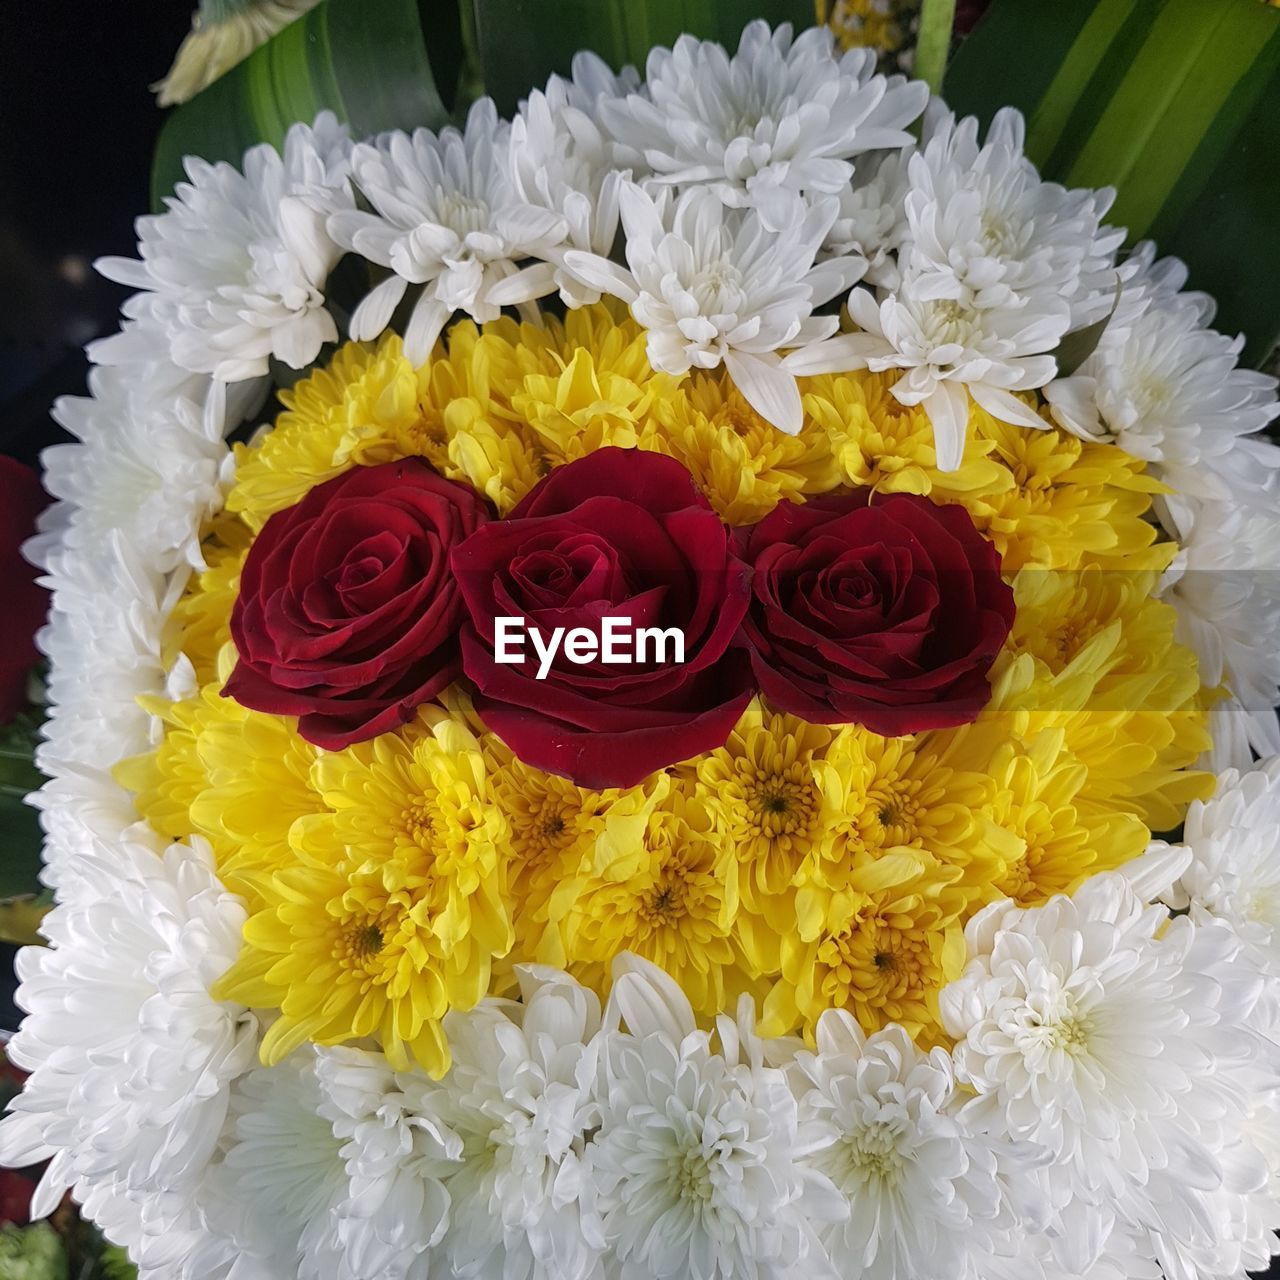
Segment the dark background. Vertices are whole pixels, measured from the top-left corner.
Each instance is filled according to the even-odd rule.
[[[189,26],[195,0],[41,0],[12,10],[0,43],[0,451],[31,462],[54,430],[46,412],[53,395],[82,386],[84,365],[78,349],[84,342],[112,328],[124,290],[96,276],[91,262],[104,254],[134,254],[133,218],[147,211],[149,159],[163,116],[147,86],[162,77]]]
[[[135,255],[134,217],[148,211],[150,156],[163,116],[147,86],[163,76],[189,27],[195,0],[41,0],[11,9],[0,39],[0,451],[35,465],[42,447],[63,437],[47,414],[56,395],[82,392],[87,364],[80,349],[87,340],[113,330],[125,290],[95,275],[91,262],[105,254]],[[12,999],[11,948],[0,946],[0,1028],[17,1026]]]

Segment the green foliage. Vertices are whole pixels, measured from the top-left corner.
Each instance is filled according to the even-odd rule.
[[[39,713],[27,712],[10,724],[0,727],[0,900],[37,893],[42,837],[36,812],[25,802],[24,797],[43,783],[43,777],[33,764],[33,757],[40,721]],[[0,901],[0,937],[5,937],[5,923],[12,916]]]
[[[187,155],[238,162],[245,149],[263,140],[278,146],[291,123],[311,120],[323,109],[329,108],[363,137],[391,128],[438,127],[447,121],[463,59],[460,15],[455,0],[325,0],[183,106],[176,108],[161,133],[153,163],[152,196],[156,208],[182,177],[182,158]]]
[[[1280,10],[1253,0],[1075,0],[1070,4],[1047,4],[1040,0],[998,0],[958,53],[946,76],[945,93],[956,111],[989,120],[1001,104],[1017,106],[1028,119],[1028,152],[1047,177],[1072,186],[1116,186],[1118,195],[1110,220],[1127,227],[1131,242],[1148,237],[1189,264],[1192,286],[1215,295],[1219,303],[1218,328],[1247,334],[1246,359],[1260,363],[1280,339],[1280,242],[1275,219],[1280,196]]]
[[[628,64],[642,68],[651,47],[670,44],[684,31],[735,47],[742,29],[753,18],[764,18],[772,24],[790,21],[797,30],[814,23],[814,0],[475,0],[476,38],[485,87],[503,112],[510,113],[531,88],[541,86],[552,73],[567,73],[574,52],[590,48],[616,69]]]

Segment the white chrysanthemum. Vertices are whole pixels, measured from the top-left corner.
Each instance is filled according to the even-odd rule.
[[[814,203],[797,223],[778,233],[765,228],[754,210],[727,209],[707,188],[692,188],[673,201],[667,188],[654,195],[629,182],[619,192],[629,271],[599,256],[570,250],[564,264],[588,286],[626,300],[635,319],[648,330],[647,353],[654,368],[674,375],[723,365],[746,400],[769,422],[790,434],[798,434],[804,417],[795,377],[783,368],[779,350],[827,338],[839,326],[836,316],[814,316],[814,309],[850,287],[863,265],[850,257],[814,261],[837,210],[834,198]]]
[[[568,307],[579,307],[599,301],[600,291],[586,286],[562,266],[563,253],[570,248],[608,257],[614,248],[619,226],[619,191],[622,183],[636,175],[636,166],[600,123],[600,105],[638,88],[638,80],[630,67],[617,77],[594,53],[582,52],[574,57],[571,81],[552,75],[545,92],[533,91],[511,124],[510,156],[512,185],[518,197],[529,205],[561,217],[566,231],[561,242],[543,247],[548,261],[535,263],[491,287],[489,300],[500,305],[519,304],[557,292]]]
[[[897,252],[905,240],[907,226],[905,204],[908,152],[886,153],[877,163],[859,166],[853,184],[842,189],[839,195],[839,210],[818,256],[851,257],[866,264],[859,277],[863,283],[893,289],[900,281]]]
[[[783,362],[784,370],[796,376],[864,368],[906,370],[891,391],[903,405],[922,405],[932,421],[939,468],[954,471],[962,461],[970,412],[970,397],[997,419],[1040,429],[1050,425],[1010,393],[1035,389],[1050,381],[1057,365],[1049,352],[1065,332],[1068,317],[1065,303],[1049,294],[1037,294],[1013,306],[982,307],[972,290],[957,297],[936,297],[919,285],[921,264],[908,254],[897,290],[879,292],[879,299],[866,289],[854,289],[847,302],[849,313],[863,331],[841,334],[790,354]]]
[[[324,342],[337,340],[338,332],[325,303],[324,286],[340,254],[325,230],[326,215],[353,204],[347,177],[348,134],[327,111],[311,127],[296,124],[287,134],[282,154],[264,143],[245,153],[243,172],[226,163],[212,164],[192,156],[185,161],[189,182],[179,183],[165,213],[137,220],[141,259],[103,258],[96,265],[106,277],[143,291],[126,301],[123,313],[140,324],[92,345],[91,356],[100,363],[128,363],[154,357],[153,334],[162,333],[173,361],[183,369],[211,374],[224,381],[239,381],[267,373],[271,356],[294,368],[303,368],[317,357]]]
[[[1280,649],[1274,641],[1280,630],[1280,516],[1259,506],[1231,501],[1204,501],[1184,497],[1177,509],[1183,546],[1162,584],[1162,594],[1177,609],[1177,638],[1198,653],[1201,681],[1210,688],[1225,684],[1231,699],[1214,707],[1214,746],[1207,763],[1216,770],[1231,766],[1245,768],[1251,763],[1250,746],[1262,756],[1280,754],[1280,727],[1274,710],[1280,695]]]
[[[1195,1012],[1186,1030],[1209,1067],[1196,1087],[1194,1112],[1181,1107],[1174,1121],[1182,1131],[1174,1140],[1189,1138],[1214,1152],[1212,1164],[1195,1166],[1201,1184],[1193,1190],[1183,1162],[1154,1168],[1143,1192],[1141,1213],[1132,1213],[1125,1229],[1138,1235],[1140,1253],[1157,1259],[1165,1280],[1203,1280],[1207,1277],[1243,1278],[1247,1270],[1266,1269],[1270,1253],[1280,1248],[1273,1231],[1280,1222],[1280,1206],[1274,1198],[1275,1176],[1268,1159],[1275,1136],[1275,1103],[1280,1090],[1280,1043],[1274,982],[1269,983],[1239,937],[1224,921],[1204,917],[1196,929],[1183,920],[1174,926],[1191,935],[1179,979],[1182,1003]],[[1187,1145],[1187,1157],[1194,1157],[1195,1146]]]
[[[233,1087],[221,1161],[214,1166],[202,1191],[201,1204],[210,1230],[231,1243],[234,1252],[259,1260],[269,1274],[303,1280],[335,1280],[342,1275],[341,1219],[336,1211],[349,1192],[339,1141],[326,1114],[327,1101],[316,1078],[314,1049],[303,1049],[276,1067],[254,1069]]]
[[[1175,908],[1185,908],[1227,921],[1238,935],[1249,944],[1270,974],[1280,979],[1280,859],[1276,855],[1280,816],[1280,756],[1275,756],[1246,771],[1228,769],[1219,776],[1213,798],[1192,803],[1186,817],[1182,840],[1193,859],[1166,900]]]
[[[1069,190],[1042,180],[1024,153],[1025,127],[1021,113],[1008,108],[997,111],[984,144],[978,145],[978,121],[971,116],[960,120],[938,108],[930,113],[924,146],[910,156],[905,197],[906,234],[919,274],[915,284],[921,298],[972,298],[978,309],[1013,308],[1054,296],[1066,307],[1062,332],[1091,324],[1109,314],[1116,299],[1115,255],[1123,240],[1123,230],[1103,227],[1100,220],[1114,198],[1113,190]]]
[[[479,322],[497,319],[501,308],[487,297],[491,287],[515,273],[521,259],[543,257],[564,238],[564,222],[556,213],[521,202],[512,185],[509,166],[510,126],[499,119],[490,98],[472,104],[463,133],[448,127],[438,135],[420,127],[411,135],[396,131],[355,147],[350,160],[354,179],[374,211],[343,210],[330,217],[327,228],[337,242],[393,273],[366,296],[351,317],[350,330],[353,339],[373,339],[385,329],[410,286],[423,285],[404,328],[405,353],[416,365],[424,362],[453,312],[463,311]]]
[[[1100,226],[1111,192],[1071,191],[1041,181],[1022,151],[1024,124],[1017,111],[999,111],[984,145],[979,146],[976,120],[935,110],[928,123],[926,144],[903,161],[892,157],[865,190],[846,194],[834,246],[863,255],[878,292],[854,291],[847,308],[862,332],[842,334],[789,356],[784,365],[795,374],[838,372],[858,368],[906,370],[892,392],[905,405],[923,405],[933,424],[941,469],[956,469],[962,459],[972,398],[996,419],[1038,429],[1048,424],[1011,393],[1044,387],[1057,371],[1052,353],[1067,332],[1103,318],[1114,304],[1117,275],[1113,261],[1123,233]],[[896,264],[885,260],[885,248],[897,251]],[[874,236],[888,236],[887,246],[876,246]]]
[[[395,1072],[381,1053],[340,1046],[317,1051],[316,1068],[335,1136],[342,1142],[341,1155],[349,1182],[348,1197],[336,1207],[344,1249],[344,1264],[353,1280],[429,1280],[433,1273],[433,1248],[439,1244],[447,1227],[450,1198],[440,1179],[455,1168],[463,1153],[462,1141],[448,1126],[441,1113],[445,1101],[440,1084],[421,1072]]]
[[[816,1030],[817,1052],[797,1055],[793,1080],[800,1097],[800,1144],[806,1163],[823,1174],[848,1202],[848,1218],[823,1229],[822,1241],[832,1259],[844,1259],[865,1280],[957,1280],[961,1277],[988,1278],[987,1262],[993,1254],[1013,1252],[1012,1229],[1019,1224],[1003,1183],[1037,1158],[1040,1149],[992,1139],[969,1129],[958,1114],[960,1104],[949,1056],[940,1048],[924,1056],[900,1027],[891,1026],[868,1039],[848,1013],[831,1009],[821,1016]],[[1036,1194],[1026,1179],[1025,1193]]]
[[[56,892],[59,902],[71,902],[100,892],[89,871],[96,863],[98,849],[117,840],[122,833],[139,822],[133,795],[120,786],[105,770],[82,764],[61,763],[57,774],[28,799],[40,812],[44,838],[40,882]],[[139,825],[139,833],[149,831],[145,824]]]
[[[68,1187],[84,1203],[132,1200],[142,1207],[136,1238],[122,1241],[132,1247],[148,1236],[153,1249],[171,1226],[183,1222],[218,1142],[227,1110],[229,1083],[251,1065],[256,1045],[257,1021],[241,1006],[213,999],[209,990],[237,956],[245,914],[244,905],[217,882],[207,845],[172,846],[160,857],[149,847],[121,841],[100,855],[114,867],[115,882],[94,898],[58,907],[41,926],[52,947],[24,949],[18,957],[19,1003],[28,1013],[8,1052],[15,1063],[33,1073],[0,1129],[0,1161],[18,1167],[49,1160],[32,1206],[35,1217],[50,1213]]]
[[[48,492],[73,504],[66,538],[68,545],[92,546],[117,529],[156,568],[167,571],[182,562],[199,568],[203,563],[199,543],[202,524],[219,507],[235,466],[223,438],[242,414],[238,405],[229,406],[226,385],[167,366],[100,367],[90,371],[90,397],[62,397],[53,408],[54,420],[84,444],[52,446],[41,455]]]
[[[561,972],[534,966],[518,967],[522,1004],[488,1001],[466,1014],[450,1014],[445,1021],[454,1063],[440,1090],[440,1108],[463,1144],[461,1161],[444,1182],[451,1199],[449,1228],[437,1250],[457,1275],[518,1276],[523,1280],[586,1280],[595,1274],[603,1241],[592,1209],[593,1188],[581,1165],[587,1132],[595,1126],[593,1039],[601,1021],[596,995]]]
[[[803,217],[803,198],[839,193],[853,178],[852,156],[910,142],[907,128],[923,111],[929,93],[923,83],[873,76],[875,58],[870,50],[854,50],[836,59],[830,30],[810,27],[793,40],[789,24],[772,31],[759,19],[745,28],[734,56],[717,44],[682,35],[671,49],[653,49],[646,64],[646,93],[602,104],[604,120],[618,138],[641,153],[658,181],[677,185],[706,184],[728,205],[756,207],[767,228],[782,232]]]
[[[623,1018],[629,1033],[609,1032],[602,1048],[599,1086],[600,1130],[585,1154],[604,1229],[623,1280],[660,1280],[664,1277],[717,1280],[739,1277],[772,1280],[803,1274],[830,1275],[829,1265],[800,1202],[838,1204],[838,1198],[816,1171],[796,1164],[797,1107],[784,1073],[764,1065],[757,1041],[726,1018],[720,1021],[721,1054],[713,1051],[710,1034],[696,1030],[692,1012],[680,989],[663,972],[633,957],[624,957],[616,964],[609,1025]]]
[[[1051,1231],[1057,1261],[1078,1272],[1095,1263],[1117,1223],[1192,1238],[1212,1230],[1207,1197],[1232,1184],[1234,1169],[1222,1156],[1225,1122],[1240,1094],[1234,1079],[1258,1048],[1249,1024],[1261,990],[1246,966],[1232,967],[1240,945],[1224,926],[1198,928],[1185,918],[1171,922],[1165,907],[1144,905],[1148,893],[1165,891],[1190,858],[1182,851],[1156,850],[1126,873],[1095,875],[1069,897],[1058,895],[1039,908],[1023,909],[1001,901],[981,911],[965,928],[970,958],[962,977],[942,990],[941,1007],[945,1028],[958,1042],[954,1054],[958,1078],[977,1094],[962,1115],[994,1136],[1036,1142],[1054,1157],[1044,1174],[1057,1217]]]
[[[1056,421],[1080,437],[1114,442],[1130,453],[1157,465],[1157,474],[1179,492],[1203,498],[1229,499],[1235,496],[1230,476],[1221,473],[1239,438],[1260,431],[1280,412],[1275,379],[1237,366],[1244,338],[1231,339],[1207,327],[1213,311],[1201,294],[1180,295],[1175,288],[1186,276],[1181,263],[1154,263],[1149,246],[1140,246],[1139,268],[1125,283],[1125,293],[1137,293],[1136,302],[1109,324],[1092,355],[1069,377],[1052,382],[1044,391]]]
[[[45,548],[46,576],[41,580],[55,592],[49,620],[36,639],[49,661],[49,710],[36,760],[45,773],[60,774],[70,763],[100,768],[149,749],[158,722],[139,705],[139,697],[156,697],[164,692],[166,674],[161,656],[161,630],[182,581],[171,582],[151,567],[118,530],[97,549]]]

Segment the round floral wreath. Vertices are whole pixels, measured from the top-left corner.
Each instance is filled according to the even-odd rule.
[[[1180,268],[1103,224],[1109,195],[1043,184],[1022,154],[1021,119],[1002,112],[986,136],[828,36],[751,25],[735,55],[687,37],[618,78],[586,54],[506,123],[482,100],[456,130],[351,141],[329,116],[245,157],[243,172],[193,159],[166,213],[139,222],[141,259],[99,264],[136,292],[120,334],[93,346],[92,398],[57,406],[78,443],[48,452],[48,486],[62,501],[34,549],[55,588],[44,815],[51,947],[22,953],[24,1023],[12,1053],[33,1079],[0,1135],[4,1161],[49,1161],[36,1213],[68,1189],[153,1278],[607,1277],[1237,1276],[1270,1256],[1280,1164],[1280,875],[1268,844],[1280,807],[1277,725],[1275,652],[1278,451],[1257,434],[1276,413],[1275,382],[1244,370]],[[612,615],[684,636],[684,661],[495,660],[499,617],[566,634]],[[1064,335],[1108,320],[1095,350],[1069,374],[1055,358]]]

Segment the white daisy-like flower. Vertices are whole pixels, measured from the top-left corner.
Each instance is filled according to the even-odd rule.
[[[1096,349],[1072,376],[1050,383],[1044,393],[1060,426],[1084,438],[1114,442],[1127,452],[1156,465],[1155,472],[1178,492],[1202,498],[1234,499],[1233,464],[1227,461],[1240,438],[1262,430],[1280,411],[1275,378],[1237,366],[1244,338],[1231,339],[1207,327],[1213,312],[1203,295],[1177,293],[1176,288],[1186,277],[1181,263],[1154,263],[1149,246],[1140,246],[1139,269],[1125,282],[1125,293],[1137,293],[1136,302],[1105,329]]]
[[[453,1062],[441,1093],[441,1109],[464,1144],[460,1164],[444,1181],[451,1199],[449,1228],[438,1249],[457,1275],[521,1276],[534,1280],[586,1280],[595,1274],[604,1241],[592,1208],[593,1187],[582,1166],[582,1150],[597,1118],[594,1097],[594,1039],[601,1020],[596,995],[560,971],[520,965],[521,1003],[488,1001],[466,1014],[450,1014],[445,1021]]]
[[[58,776],[67,765],[101,766],[145,751],[154,744],[159,722],[138,703],[140,698],[161,696],[167,675],[161,653],[162,626],[183,584],[179,576],[171,580],[151,567],[120,531],[113,531],[98,548],[46,548],[44,582],[54,593],[48,624],[37,635],[38,646],[49,660],[48,713],[36,762],[44,772]]]
[[[619,191],[623,182],[638,175],[635,163],[600,123],[601,105],[638,88],[638,79],[630,68],[618,77],[594,53],[582,52],[574,57],[571,80],[552,76],[545,92],[533,91],[512,122],[510,150],[511,178],[515,193],[526,204],[563,218],[565,234],[559,243],[542,247],[548,260],[532,264],[490,288],[489,300],[498,305],[521,304],[557,291],[567,306],[578,307],[599,301],[600,291],[587,286],[562,267],[563,252],[571,248],[607,257],[612,252],[619,230]]]
[[[232,395],[229,407],[226,385],[167,365],[100,367],[89,372],[90,397],[61,397],[55,404],[52,417],[83,444],[54,445],[41,455],[48,492],[73,504],[65,537],[68,545],[92,546],[117,529],[155,567],[165,572],[180,563],[201,568],[200,536],[202,525],[220,505],[235,466],[223,437],[243,415],[243,394]],[[237,385],[256,391],[252,382]]]
[[[335,1209],[344,1250],[343,1263],[352,1280],[430,1280],[434,1273],[433,1251],[448,1227],[450,1199],[441,1178],[455,1169],[463,1154],[463,1142],[442,1116],[446,1098],[440,1083],[419,1072],[395,1072],[381,1053],[342,1046],[318,1050],[315,1068],[348,1179],[348,1195]]]
[[[33,1074],[0,1127],[0,1163],[21,1166],[49,1160],[33,1202],[33,1216],[46,1216],[69,1188],[82,1203],[134,1200],[142,1214],[129,1247],[149,1239],[155,1249],[170,1227],[184,1222],[223,1128],[231,1081],[248,1069],[255,1057],[257,1020],[241,1006],[213,999],[209,990],[237,956],[246,913],[242,903],[217,882],[208,846],[198,841],[157,854],[149,846],[120,841],[100,853],[115,869],[115,881],[98,896],[56,908],[41,927],[52,946],[24,949],[18,957],[19,1003],[28,1014],[8,1050],[14,1062]]]
[[[1246,769],[1252,761],[1250,747],[1262,756],[1280,754],[1280,726],[1274,709],[1280,697],[1280,652],[1273,639],[1280,629],[1280,516],[1259,506],[1232,501],[1200,500],[1184,496],[1173,510],[1182,527],[1180,552],[1162,582],[1162,595],[1177,609],[1177,638],[1198,653],[1201,681],[1212,689],[1224,684],[1230,697],[1211,709],[1214,744],[1208,763],[1215,771],[1232,766]]]
[[[854,50],[836,59],[830,30],[814,26],[793,39],[789,24],[772,31],[761,19],[746,26],[734,56],[717,44],[682,35],[671,49],[652,50],[646,65],[646,93],[603,103],[603,119],[619,140],[641,153],[657,181],[677,185],[706,184],[728,205],[756,207],[766,228],[782,232],[802,217],[803,199],[839,193],[852,179],[854,155],[904,145],[912,140],[906,129],[923,111],[929,95],[925,84],[873,75],[875,59],[870,50]]]
[[[907,255],[898,287],[893,291],[856,289],[848,296],[848,312],[862,331],[840,334],[791,353],[782,362],[783,371],[796,376],[869,368],[874,371],[905,370],[891,391],[902,404],[923,406],[933,425],[939,469],[956,470],[962,461],[970,413],[970,397],[995,418],[1035,429],[1050,425],[1012,393],[1040,388],[1052,378],[1057,367],[1050,351],[1066,331],[1070,312],[1065,302],[1048,293],[1037,293],[1013,306],[980,306],[978,296],[969,289],[957,297],[938,297],[919,285],[922,266],[911,253]]]
[[[867,1038],[847,1011],[829,1010],[818,1020],[815,1051],[798,1054],[792,1079],[800,1098],[799,1140],[807,1164],[822,1173],[848,1202],[847,1219],[830,1224],[821,1233],[829,1256],[844,1259],[866,1280],[949,1280],[967,1276],[986,1280],[991,1255],[1013,1252],[1012,1231],[1018,1224],[1005,1187],[1006,1179],[1022,1177],[1026,1196],[1035,1197],[1035,1186],[1020,1167],[1031,1168],[1041,1153],[1038,1148],[995,1140],[970,1129],[964,1124],[949,1054],[939,1048],[923,1055],[903,1029],[894,1025]],[[1030,1225],[1024,1201],[1023,1226]]]
[[[874,163],[859,166],[853,182],[839,193],[839,210],[820,252],[819,257],[850,257],[866,264],[859,278],[862,283],[894,289],[900,280],[897,254],[906,238],[907,227],[905,207],[908,151],[890,151]]]
[[[104,769],[78,763],[59,762],[58,772],[27,800],[40,812],[44,835],[40,883],[55,891],[59,902],[73,902],[100,892],[90,873],[97,860],[97,851],[118,839],[128,829],[139,823],[133,795],[124,789]],[[138,831],[148,831],[144,823]]]
[[[101,363],[127,363],[153,358],[155,332],[163,335],[172,361],[183,369],[210,374],[224,381],[238,381],[266,374],[272,356],[293,368],[304,368],[317,357],[324,342],[339,338],[323,292],[328,276],[341,254],[325,230],[326,216],[353,203],[347,176],[349,139],[332,114],[325,112],[311,126],[295,125],[286,136],[282,154],[264,143],[245,153],[243,172],[226,163],[212,164],[192,156],[185,161],[189,182],[179,183],[165,213],[137,220],[141,259],[103,258],[96,265],[107,278],[141,290],[124,304],[123,313],[138,324],[91,346],[91,357]]]
[[[697,1031],[688,1001],[667,975],[632,956],[615,963],[615,984],[606,1026],[623,1019],[628,1032],[610,1031],[602,1047],[599,1085],[600,1129],[585,1153],[603,1227],[623,1280],[660,1280],[664,1277],[719,1280],[735,1277],[776,1280],[804,1273],[816,1277],[833,1274],[801,1202],[838,1204],[838,1197],[817,1171],[796,1164],[797,1106],[783,1071],[763,1065],[758,1045],[728,1020],[720,1020],[722,1054],[713,1051],[710,1033]]]
[[[234,1084],[221,1159],[211,1169],[201,1195],[201,1207],[211,1232],[230,1244],[232,1255],[249,1255],[271,1274],[303,1280],[335,1280],[343,1274],[342,1221],[337,1210],[350,1192],[340,1146],[326,1111],[329,1105],[316,1077],[314,1049],[304,1048],[276,1067],[255,1069]],[[202,1271],[188,1270],[193,1276],[208,1273],[207,1260]]]
[[[1049,424],[1013,394],[1043,388],[1058,370],[1052,353],[1068,332],[1104,318],[1115,303],[1117,276],[1114,261],[1123,233],[1100,224],[1113,192],[1071,191],[1042,181],[1023,153],[1024,122],[1015,110],[998,112],[985,143],[979,146],[976,120],[933,110],[927,123],[925,146],[905,157],[884,161],[885,180],[847,194],[834,245],[865,257],[878,291],[857,290],[849,297],[848,311],[862,332],[845,333],[788,356],[784,367],[797,374],[832,373],[858,368],[906,370],[892,391],[902,404],[923,406],[933,423],[940,469],[954,470],[962,460],[972,399],[996,419],[1039,429]],[[892,267],[872,245],[881,233],[898,255]]]
[[[1280,756],[1274,756],[1249,770],[1226,769],[1218,778],[1212,799],[1192,802],[1184,824],[1182,841],[1193,859],[1166,899],[1170,905],[1225,920],[1252,949],[1269,973],[1280,979],[1280,858],[1276,858],[1276,833],[1280,828]]]
[[[1102,226],[1101,220],[1114,198],[1113,190],[1069,190],[1042,180],[1024,153],[1025,127],[1022,115],[1012,108],[997,111],[983,145],[978,142],[978,121],[971,116],[960,120],[935,106],[928,119],[925,144],[907,159],[906,233],[917,267],[916,289],[921,297],[961,299],[971,297],[978,308],[1012,308],[1053,295],[1067,306],[1064,331],[1083,327],[1107,316],[1115,305],[1116,281],[1115,256],[1123,240],[1123,230]]]
[[[851,257],[814,261],[838,209],[834,198],[815,202],[798,222],[777,233],[766,228],[755,210],[728,209],[708,188],[694,187],[673,201],[667,188],[653,194],[630,182],[619,192],[629,271],[600,256],[573,250],[565,254],[565,266],[589,286],[627,301],[636,320],[647,329],[648,358],[655,369],[676,375],[723,365],[746,400],[765,419],[789,434],[799,433],[804,414],[795,377],[784,368],[779,350],[821,340],[837,330],[838,317],[813,315],[814,309],[848,289],[864,265]]]
[[[958,1042],[954,1051],[957,1077],[977,1094],[961,1114],[993,1136],[1037,1143],[1053,1155],[1043,1174],[1057,1216],[1049,1231],[1057,1261],[1078,1274],[1097,1260],[1116,1225],[1164,1223],[1168,1231],[1199,1230],[1210,1220],[1205,1197],[1230,1184],[1232,1171],[1222,1159],[1223,1121],[1233,1106],[1233,1074],[1247,1064],[1258,1043],[1249,1026],[1261,986],[1248,978],[1236,982],[1229,961],[1240,945],[1224,927],[1199,928],[1184,918],[1170,922],[1166,907],[1145,905],[1149,892],[1164,892],[1190,861],[1184,850],[1155,850],[1126,873],[1108,873],[1088,879],[1071,897],[1059,895],[1031,910],[1000,901],[979,912],[965,928],[970,959],[961,977],[942,990],[941,1009],[945,1028]]]
[[[525,203],[516,195],[509,172],[510,125],[499,119],[491,99],[482,98],[471,106],[463,133],[448,127],[438,135],[420,127],[411,135],[396,131],[355,147],[350,160],[355,182],[374,209],[338,211],[328,221],[328,231],[338,243],[393,273],[366,296],[351,317],[350,334],[359,341],[382,333],[411,285],[422,286],[404,329],[405,353],[416,364],[423,364],[451,315],[460,310],[479,322],[497,319],[501,308],[487,298],[491,287],[517,272],[519,262],[531,257],[545,258],[565,237],[565,222],[557,213]]]

